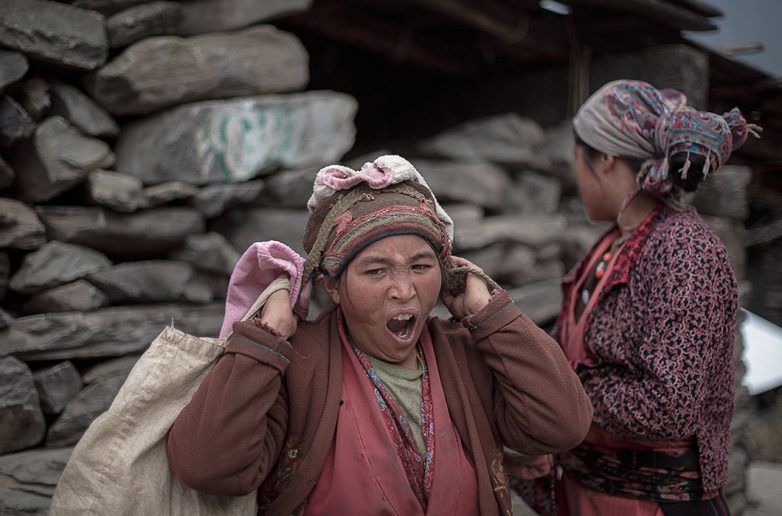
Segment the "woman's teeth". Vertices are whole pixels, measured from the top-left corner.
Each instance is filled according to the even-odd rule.
[[[401,314],[393,317],[387,324],[388,329],[402,339],[406,338],[409,334],[410,330],[413,326],[414,318],[413,314]]]

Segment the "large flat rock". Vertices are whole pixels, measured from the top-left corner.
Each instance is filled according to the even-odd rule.
[[[34,380],[43,413],[48,414],[60,414],[65,407],[80,391],[82,387],[82,379],[75,367],[70,361],[64,361],[55,365],[34,372]]]
[[[217,220],[213,226],[214,230],[224,235],[236,250],[242,253],[253,243],[262,241],[273,240],[283,242],[300,254],[304,253],[302,243],[305,228],[309,213],[305,210],[291,210],[267,208],[236,208]]]
[[[36,251],[25,256],[20,268],[11,279],[10,286],[14,291],[30,294],[46,289],[62,285],[96,272],[110,268],[112,263],[105,255],[92,249],[81,246],[55,241],[51,241],[46,244]]]
[[[168,1],[155,1],[131,7],[115,14],[107,19],[106,25],[110,46],[113,48],[126,46],[139,40],[153,36],[175,34],[183,19],[182,4]]]
[[[51,86],[50,93],[52,102],[50,113],[64,118],[87,135],[102,138],[115,138],[119,132],[119,127],[114,119],[100,106],[96,102],[76,88],[66,83],[60,82],[54,82]]]
[[[152,257],[172,250],[179,246],[188,235],[202,233],[206,227],[201,213],[189,208],[157,208],[130,214],[113,213],[99,208],[85,207],[43,206],[38,208],[38,212],[53,239],[87,246],[111,255],[130,257]]]
[[[137,304],[179,300],[183,294],[194,273],[192,266],[186,262],[158,260],[147,260],[149,261],[130,262],[119,264],[111,268],[88,276],[87,280],[105,293],[113,304]]]
[[[501,204],[507,192],[511,186],[511,182],[506,173],[496,165],[486,162],[433,161],[416,159],[413,163],[425,179],[440,202],[466,202],[486,207],[495,208]]]
[[[183,19],[177,30],[180,35],[193,35],[216,31],[232,30],[252,25],[256,23],[307,10],[311,6],[312,0],[190,0],[182,3]]]
[[[565,217],[561,215],[529,215],[525,216],[511,215],[501,215],[499,216],[487,217],[477,224],[455,227],[454,244],[457,250],[470,250],[479,249],[495,243],[514,243],[523,244],[533,249],[550,243],[559,241],[564,235],[567,224]]]
[[[0,94],[4,91],[6,87],[23,77],[29,68],[28,62],[24,55],[18,52],[6,50],[0,50]]]
[[[108,167],[114,163],[114,155],[108,145],[101,140],[85,136],[61,117],[55,116],[47,119],[39,125],[32,140],[16,146],[10,160],[17,174],[16,185],[20,199],[32,202],[41,202],[49,200],[83,181],[91,170]]]
[[[108,43],[104,26],[104,17],[99,13],[56,2],[41,0],[3,0],[0,4],[0,44],[19,51],[34,59],[80,70],[93,70],[105,62],[108,54]]]
[[[14,354],[25,360],[66,360],[82,358],[114,357],[143,351],[166,325],[173,323],[177,329],[196,335],[213,336],[219,334],[225,306],[220,302],[207,305],[168,304],[128,307],[117,307],[107,308],[88,313],[74,312],[33,315],[14,319],[6,330],[0,331],[0,356]]]
[[[31,371],[26,364],[13,357],[0,358],[0,455],[29,448],[40,442],[46,429],[45,423]]]
[[[45,228],[33,209],[24,203],[13,199],[0,198],[0,247],[27,250],[33,250],[42,246],[46,241]]]
[[[185,39],[174,36],[149,37],[131,46],[99,70],[87,84],[93,97],[114,114],[127,115],[147,114],[169,106],[201,100],[293,91],[303,88],[309,80],[308,54],[297,37],[270,26],[258,26],[232,33],[214,33]]]
[[[72,452],[72,448],[66,448],[36,449],[0,456],[0,485],[14,490],[31,492],[46,496],[52,495],[61,474]],[[8,514],[1,511],[0,514]]]
[[[260,96],[240,99],[202,102],[179,107],[125,126],[117,143],[117,170],[138,177],[146,184],[155,184],[175,180],[198,184],[246,181],[269,169],[320,166],[338,161],[354,144],[355,130],[353,120],[357,107],[356,101],[348,95],[324,91],[311,91],[305,93],[275,96]]]
[[[85,280],[81,279],[73,282],[36,293],[23,306],[23,310],[28,313],[64,312],[75,311],[92,311],[109,305],[108,296],[96,287]]]

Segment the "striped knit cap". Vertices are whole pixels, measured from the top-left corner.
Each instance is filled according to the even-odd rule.
[[[382,238],[398,235],[416,235],[425,239],[444,261],[451,255],[451,241],[444,223],[436,213],[434,196],[427,187],[414,181],[406,181],[377,189],[373,188],[365,182],[346,190],[335,192],[330,198],[320,202],[311,212],[305,232],[303,244],[308,255],[304,268],[304,282],[318,271],[333,277],[338,276],[352,259],[363,249]]]

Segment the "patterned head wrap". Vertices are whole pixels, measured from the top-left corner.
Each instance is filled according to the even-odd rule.
[[[645,160],[638,174],[639,189],[655,194],[679,197],[682,193],[671,179],[673,173],[683,180],[687,178],[691,156],[701,156],[704,161],[702,175],[704,179],[726,162],[732,152],[744,144],[749,134],[757,135],[760,128],[753,124],[748,124],[737,108],[721,116],[716,114],[697,110],[687,106],[685,94],[669,89],[658,90],[644,81],[618,80],[607,84],[589,98],[578,111],[573,122],[576,135],[585,143],[596,150],[617,157]],[[684,165],[677,170],[670,171],[671,159],[677,155],[685,158]]]
[[[333,277],[341,273],[350,261],[362,250],[372,243],[389,236],[413,234],[426,239],[444,261],[449,258],[451,251],[451,220],[438,203],[423,179],[411,164],[399,156],[382,156],[373,162],[365,164],[359,172],[339,165],[322,168],[316,176],[313,194],[308,203],[310,214],[305,232],[303,245],[308,254],[304,267],[305,283],[318,270]]]

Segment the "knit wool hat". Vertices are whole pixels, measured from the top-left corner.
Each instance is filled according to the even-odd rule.
[[[304,268],[304,281],[310,279],[315,272],[321,272],[331,277],[337,277],[355,256],[369,245],[383,238],[398,235],[416,235],[422,237],[430,244],[441,259],[446,261],[451,255],[451,240],[444,220],[438,215],[439,207],[432,193],[424,182],[406,178],[400,182],[388,181],[385,186],[373,185],[364,180],[344,190],[336,190],[330,197],[320,198],[310,205],[310,214],[302,244],[308,255]],[[413,170],[412,165],[404,161]]]

